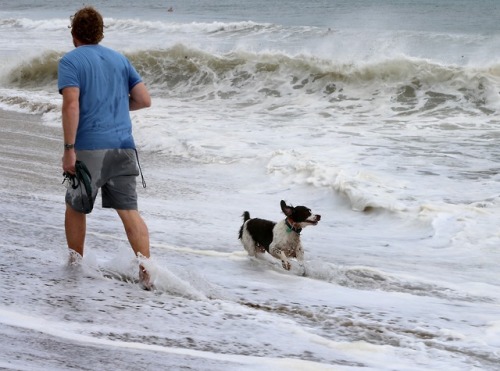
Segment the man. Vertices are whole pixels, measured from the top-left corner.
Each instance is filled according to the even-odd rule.
[[[103,18],[93,7],[83,7],[71,19],[71,32],[75,49],[68,53],[60,60],[58,68],[58,88],[63,97],[62,112],[62,121],[64,137],[64,152],[62,160],[63,171],[67,174],[75,175],[75,165],[77,160],[83,162],[91,173],[92,201],[96,198],[98,189],[101,189],[103,207],[115,209],[122,221],[129,241],[137,257],[149,258],[150,252],[148,228],[139,213],[137,205],[136,178],[139,174],[138,158],[132,133],[132,126],[129,111],[145,108],[151,106],[151,99],[147,89],[136,71],[127,58],[113,50],[98,44],[103,38]],[[82,210],[82,197],[86,196],[81,184],[75,189],[69,186],[66,195],[65,229],[68,246],[72,255],[83,256],[84,244],[86,232],[86,214],[92,209]],[[144,288],[151,289],[150,276],[141,263],[139,269],[139,279]]]

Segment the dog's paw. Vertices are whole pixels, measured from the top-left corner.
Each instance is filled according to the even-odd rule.
[[[287,261],[282,261],[282,265],[285,270],[290,270],[291,268],[291,264]]]
[[[266,252],[265,247],[259,244],[256,244],[255,248],[256,252],[260,253],[264,253]]]

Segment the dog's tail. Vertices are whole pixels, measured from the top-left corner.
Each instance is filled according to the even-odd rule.
[[[242,238],[243,230],[244,225],[246,221],[250,219],[250,215],[248,211],[245,211],[242,215],[243,219],[243,223],[241,227],[240,228],[239,233],[239,237],[237,238],[241,239]]]

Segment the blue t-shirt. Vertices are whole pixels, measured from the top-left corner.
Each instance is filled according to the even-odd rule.
[[[64,56],[60,61],[58,67],[58,87],[60,94],[65,87],[78,87],[80,91],[79,101],[80,115],[75,144],[77,150],[136,148],[132,135],[132,127],[129,110],[129,91],[138,83],[142,81],[139,75],[126,57],[111,49],[98,45],[84,45],[76,48]]]

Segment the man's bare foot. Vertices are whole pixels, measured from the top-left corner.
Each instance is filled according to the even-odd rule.
[[[76,266],[80,264],[82,260],[82,256],[78,253],[75,251],[71,249],[69,249],[68,265],[71,266]]]
[[[142,287],[145,290],[150,291],[153,289],[153,285],[149,274],[142,264],[140,265],[139,266],[139,283]]]

